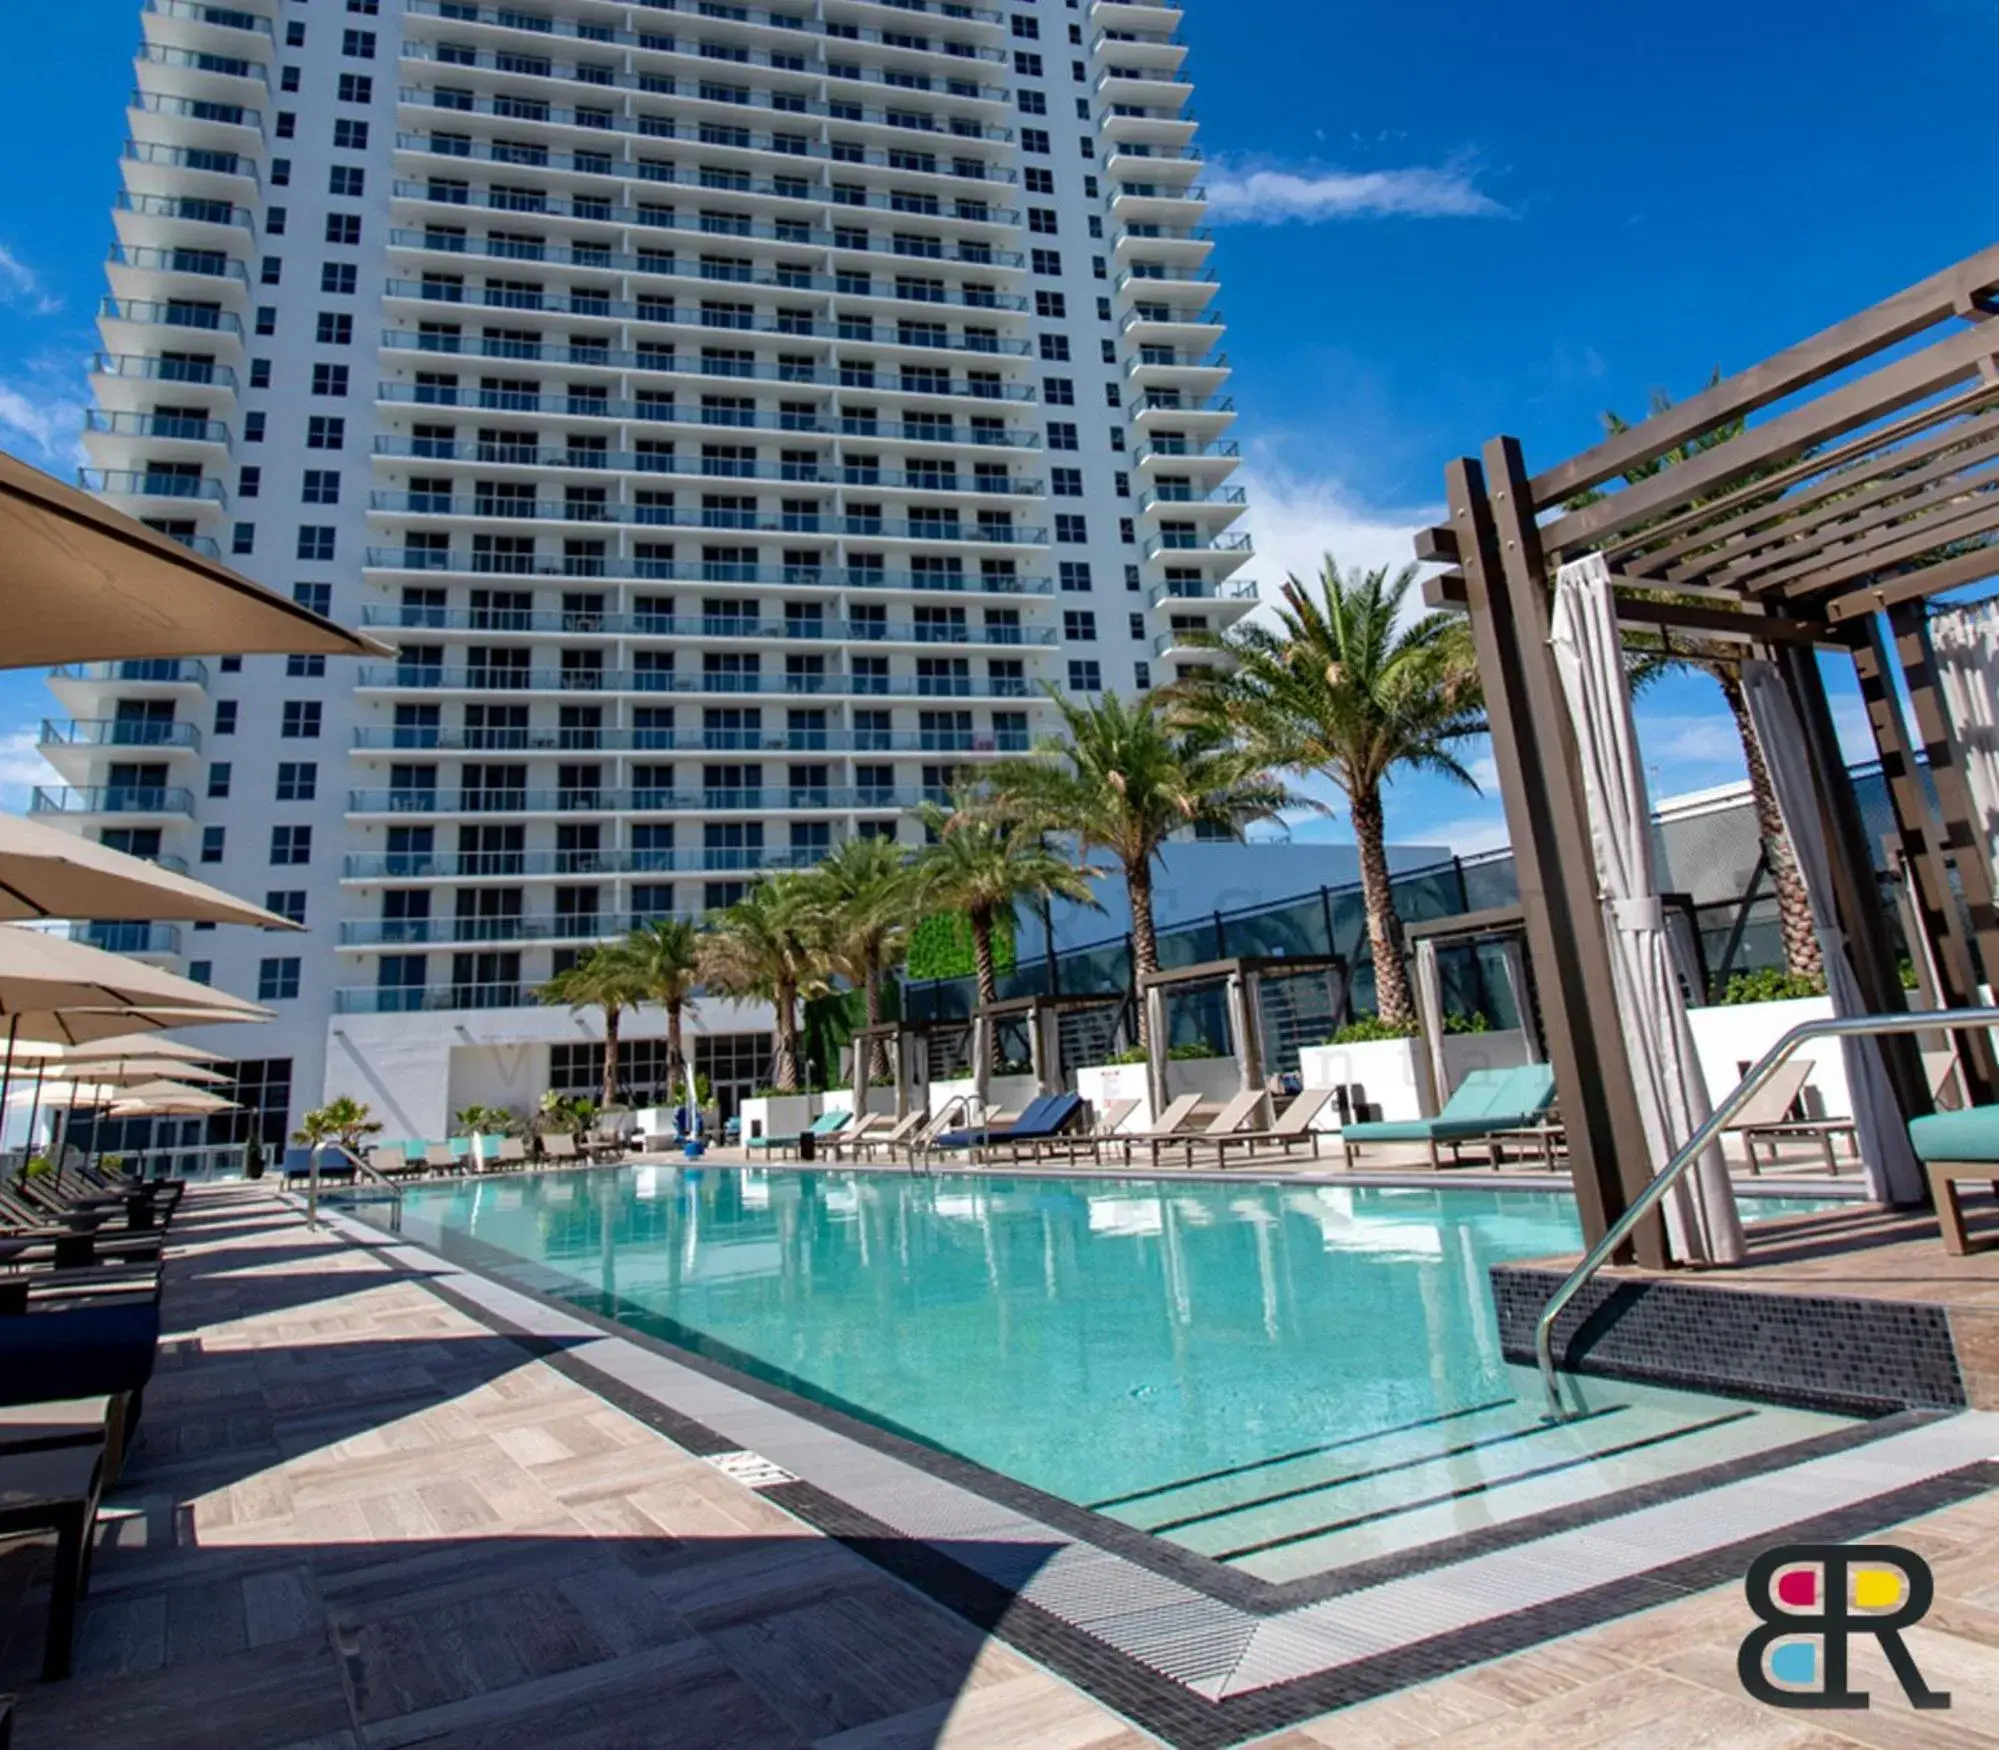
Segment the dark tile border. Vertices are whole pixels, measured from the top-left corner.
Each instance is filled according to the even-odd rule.
[[[1865,1416],[1912,1408],[1962,1409],[1968,1402],[1946,1307],[1940,1303],[1713,1285],[1697,1279],[1598,1277],[1585,1284],[1555,1324],[1555,1354],[1562,1369],[1756,1397],[1803,1407]],[[1505,1359],[1533,1365],[1535,1323],[1568,1272],[1537,1264],[1497,1264],[1489,1272]]]

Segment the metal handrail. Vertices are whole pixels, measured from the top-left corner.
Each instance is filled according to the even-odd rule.
[[[1740,1109],[1807,1040],[1824,1037],[1863,1037],[1999,1026],[1999,1006],[1829,1018],[1805,1022],[1789,1030],[1760,1058],[1586,1254],[1551,1297],[1540,1314],[1535,1331],[1536,1360],[1553,1420],[1566,1420],[1553,1359],[1553,1330],[1560,1313],[1724,1129]]]

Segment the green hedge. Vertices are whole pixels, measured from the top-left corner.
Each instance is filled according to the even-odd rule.
[[[959,912],[945,912],[925,918],[912,932],[904,976],[915,981],[973,976],[976,969],[970,922]],[[996,920],[993,932],[993,951],[996,968],[1004,972],[1016,964],[1014,920],[1010,914]]]

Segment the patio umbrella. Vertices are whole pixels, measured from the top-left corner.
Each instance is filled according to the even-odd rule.
[[[17,815],[0,815],[0,922],[41,919],[160,920],[233,923],[295,931],[303,926],[199,881],[169,871],[159,865]],[[0,562],[0,581],[6,577],[4,562]]]
[[[1611,957],[1611,973],[1641,1121],[1656,1174],[1712,1112],[1667,934],[1654,866],[1651,814],[1638,748],[1608,565],[1599,554],[1560,567],[1556,583],[1550,642],[1573,726]],[[1746,1255],[1746,1244],[1720,1147],[1710,1146],[1667,1198],[1666,1216],[1675,1251],[1683,1259],[1736,1263]]]
[[[114,1086],[131,1086],[142,1082],[166,1079],[193,1085],[227,1084],[231,1078],[197,1064],[161,1056],[111,1060],[92,1058],[85,1060],[41,1060],[39,1068],[59,1067],[62,1073],[80,1082],[99,1082]]]
[[[210,655],[215,653],[386,654],[387,646],[339,627],[174,540],[11,457],[0,455],[0,620],[6,628],[0,647],[0,667],[43,667],[86,660]]]
[[[67,1011],[129,1011],[147,1016],[182,1011],[244,1019],[271,1019],[273,1012],[218,990],[123,956],[18,925],[0,925],[0,1016],[31,1037],[51,1037],[50,1031],[29,1031],[28,1022],[47,1018],[55,1027],[54,1036],[75,1043],[63,1026]]]
[[[110,1115],[115,1118],[124,1117],[171,1115],[203,1115],[237,1108],[238,1103],[221,1096],[166,1080],[156,1080],[123,1090],[111,1106]]]
[[[119,1033],[93,1034],[76,1048],[48,1041],[21,1041],[17,1046],[17,1057],[37,1056],[69,1060],[114,1061],[143,1055],[153,1059],[172,1059],[184,1064],[205,1064],[226,1061],[225,1054],[181,1041],[134,1031]],[[109,1023],[120,1019],[119,1012],[102,1011],[103,1018]],[[196,1025],[204,1022],[165,1020],[163,1025]]]

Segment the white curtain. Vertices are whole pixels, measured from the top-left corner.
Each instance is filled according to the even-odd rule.
[[[1594,555],[1562,567],[1557,579],[1550,642],[1577,742],[1597,875],[1609,938],[1616,1003],[1654,1172],[1662,1168],[1711,1111],[1669,941],[1654,870],[1651,812],[1639,756],[1608,565]],[[1721,1149],[1711,1146],[1666,1199],[1665,1213],[1676,1256],[1689,1261],[1737,1262],[1747,1249]]]
[[[1951,722],[1953,734],[1984,835],[1988,858],[1999,868],[1999,601],[1989,601],[1948,611],[1931,620],[1929,628],[1937,672]]]
[[[1527,1060],[1531,1063],[1543,1062],[1544,1057],[1536,1024],[1521,938],[1516,935],[1508,935],[1502,939],[1499,945],[1510,993],[1523,1035]]]
[[[1436,943],[1431,937],[1418,938],[1415,955],[1416,995],[1420,1023],[1426,1040],[1433,1087],[1433,1111],[1441,1111],[1450,1094],[1445,1062],[1441,977]]]
[[[1803,732],[1781,677],[1770,664],[1753,660],[1742,665],[1744,690],[1819,939],[1833,1012],[1841,1016],[1863,1014],[1866,1008],[1838,919],[1833,893],[1829,851],[1822,828]],[[1921,1201],[1926,1194],[1922,1171],[1916,1161],[1876,1037],[1844,1038],[1843,1059],[1866,1183],[1876,1201],[1907,1204]]]

